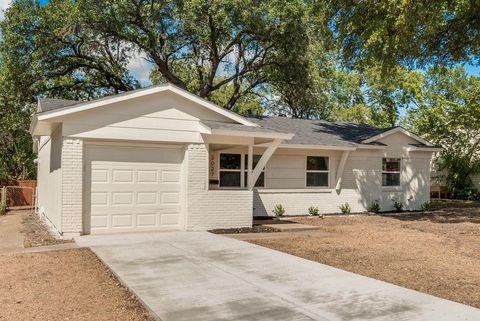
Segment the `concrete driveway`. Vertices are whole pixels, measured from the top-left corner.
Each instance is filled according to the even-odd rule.
[[[173,232],[169,233],[147,233],[98,236],[85,236],[75,239],[80,246],[89,246],[118,276],[160,319],[165,321],[174,320],[276,320],[418,320],[453,321],[480,320],[480,310],[358,275],[276,251],[240,241],[204,232]]]

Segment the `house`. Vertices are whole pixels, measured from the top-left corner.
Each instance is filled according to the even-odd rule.
[[[305,215],[309,206],[317,206],[321,213],[338,213],[340,205],[348,202],[354,212],[364,212],[374,200],[378,200],[383,210],[392,210],[393,198],[402,201],[408,211],[418,209],[422,203],[429,201],[430,160],[437,147],[401,127],[382,129],[356,124],[270,117],[246,118],[224,109],[170,84],[166,84],[85,102],[41,98],[30,128],[38,158],[38,209],[64,237],[86,234],[155,230],[199,230],[251,226],[254,216],[273,215],[271,211],[275,204],[283,204],[287,215]]]

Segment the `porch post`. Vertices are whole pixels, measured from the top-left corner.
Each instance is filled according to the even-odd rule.
[[[341,183],[343,175],[345,165],[349,155],[349,151],[343,151],[341,159],[337,169],[336,178],[336,183],[335,188],[337,191],[341,189]]]
[[[272,143],[267,146],[269,147],[265,150],[255,168],[253,171],[251,179],[249,179],[249,183],[248,190],[252,190],[258,178],[266,165],[268,161],[276,150],[283,140],[284,139],[274,139]]]
[[[253,172],[252,174],[253,160],[253,145],[248,145],[248,151],[247,170],[247,187],[251,186],[251,179]]]

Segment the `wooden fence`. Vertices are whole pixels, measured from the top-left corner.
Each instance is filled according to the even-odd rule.
[[[6,187],[7,199],[7,206],[10,207],[35,206],[35,202],[37,182],[36,180],[7,180],[5,181],[0,181],[0,187]]]

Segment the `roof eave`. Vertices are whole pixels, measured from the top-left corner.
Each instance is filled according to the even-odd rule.
[[[289,133],[267,132],[263,132],[243,131],[239,130],[219,129],[211,129],[211,134],[214,135],[232,136],[251,137],[267,138],[278,139],[289,140],[294,137],[294,133]]]

